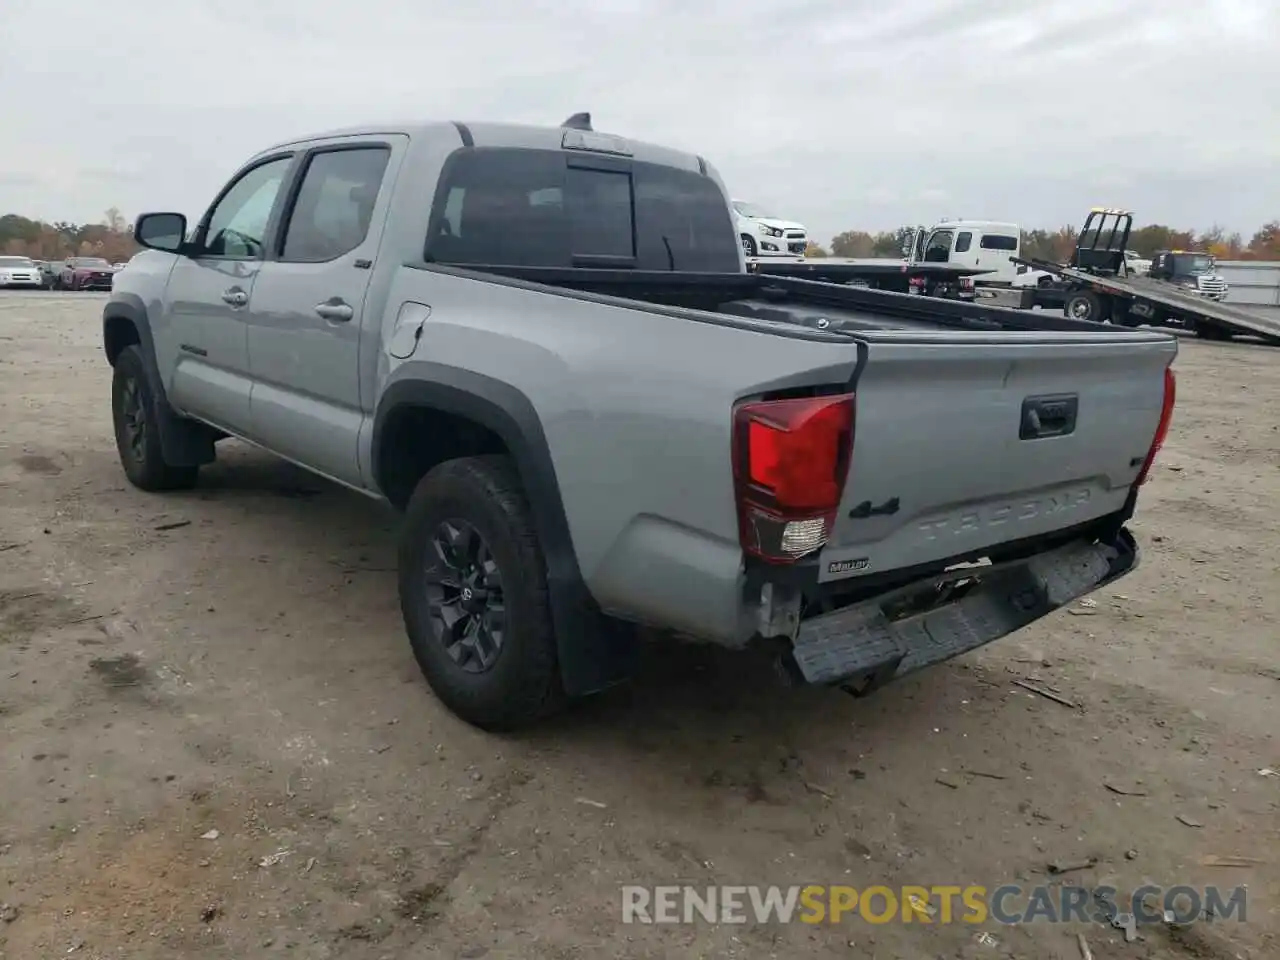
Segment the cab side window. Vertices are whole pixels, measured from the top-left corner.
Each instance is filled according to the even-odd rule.
[[[351,252],[361,245],[367,237],[375,205],[390,156],[390,148],[381,145],[318,151],[310,157],[287,224],[282,252],[282,260],[296,262],[327,262]]]
[[[944,263],[948,261],[952,249],[953,233],[949,230],[940,230],[930,235],[923,257],[925,262],[937,262]]]
[[[267,225],[292,157],[280,157],[261,164],[244,173],[219,200],[208,219],[202,255],[227,259],[258,259],[264,254]]]
[[[972,232],[964,231],[957,235],[954,248],[954,252],[959,253],[967,252],[970,248],[972,239]]]

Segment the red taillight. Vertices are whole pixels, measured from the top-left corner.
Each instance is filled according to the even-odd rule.
[[[734,412],[733,447],[735,493],[738,510],[740,541],[744,551],[771,562],[792,562],[822,547],[830,535],[848,472],[854,427],[854,394],[755,402],[739,405]]]
[[[1140,486],[1146,482],[1155,459],[1165,441],[1170,426],[1176,398],[1176,378],[1172,368],[1166,368],[1164,378],[1164,394],[1161,415],[1148,453],[1135,483]]]

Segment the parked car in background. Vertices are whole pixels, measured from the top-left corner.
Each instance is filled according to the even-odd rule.
[[[733,199],[732,205],[735,215],[737,230],[746,257],[780,256],[803,257],[807,246],[807,232],[803,224],[778,218],[755,204]]]
[[[31,259],[24,256],[0,256],[0,288],[37,288],[41,286],[41,277],[39,269]]]
[[[1128,274],[1137,275],[1146,275],[1150,272],[1153,260],[1144,258],[1136,251],[1132,250],[1125,250],[1124,254],[1126,271]]]
[[[53,289],[57,289],[59,285],[61,272],[65,264],[63,261],[42,261],[39,266],[42,276],[42,288],[48,290]]]
[[[1033,268],[1027,268],[1016,276],[1010,285],[1016,288],[1027,287],[1037,287],[1043,289],[1048,289],[1053,287],[1059,282],[1057,276],[1047,271]]]
[[[77,257],[66,260],[60,275],[60,287],[69,290],[112,290],[113,270],[110,262],[99,257]]]

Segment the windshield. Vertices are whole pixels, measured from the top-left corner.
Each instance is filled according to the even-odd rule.
[[[732,205],[739,214],[748,217],[758,219],[778,219],[765,209],[755,204],[739,201],[735,201]]]
[[[1176,274],[1195,276],[1211,272],[1214,267],[1214,259],[1209,255],[1180,255],[1175,257]]]
[[[68,262],[71,266],[78,267],[92,268],[99,267],[110,267],[109,262],[101,258],[79,258]]]
[[[26,257],[4,256],[0,258],[0,268],[29,268],[34,267],[33,261]]]

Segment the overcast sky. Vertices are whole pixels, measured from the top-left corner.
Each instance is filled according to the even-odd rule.
[[[1246,236],[1280,210],[1280,0],[514,0],[5,0],[0,42],[0,210],[50,220],[100,220],[105,210],[177,209],[196,216],[243,158],[272,142],[338,125],[409,117],[559,123],[572,112],[590,110],[597,129],[698,151],[718,167],[733,194],[805,223],[822,242],[843,228],[884,229],[946,216],[1013,220],[1029,227],[1078,223],[1089,205],[1127,205],[1141,221],[1203,228],[1215,221]]]

